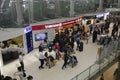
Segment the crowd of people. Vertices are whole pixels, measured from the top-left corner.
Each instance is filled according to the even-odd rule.
[[[54,50],[55,52],[56,57],[55,55],[56,60],[58,60],[62,57],[64,61],[64,63],[62,67],[62,69],[66,68],[66,65],[72,64],[72,67],[78,63],[77,58],[75,55],[71,55],[71,54],[75,54],[74,48],[74,44],[76,41],[77,45],[77,46],[76,50],[83,51],[83,45],[84,45],[82,41],[79,39],[81,39],[81,35],[85,36],[85,32],[84,31],[83,26],[81,26],[78,24],[74,25],[76,26],[77,30],[74,30],[74,27],[70,27],[69,29],[67,28],[65,28],[64,32],[58,32],[55,36],[54,41],[53,39],[53,44],[48,47],[50,50],[48,51]],[[43,54],[43,49],[40,43],[39,50],[39,57],[41,64],[39,67],[40,68],[45,68],[43,67],[44,63],[44,59],[46,62],[47,60],[48,62],[49,57],[51,59],[50,57],[53,57],[51,56],[47,56]],[[53,61],[53,59],[51,60],[49,60],[49,61]],[[45,42],[47,41],[46,39]],[[64,54],[61,54],[62,53]]]
[[[64,31],[59,32],[59,31],[57,32],[53,41],[53,44],[48,46],[49,51],[54,50],[56,55],[56,59],[59,60],[61,56],[60,52],[64,53],[63,57],[64,62],[62,68],[62,69],[66,68],[66,67],[68,64],[70,60],[72,62],[73,59],[73,63],[77,63],[78,61],[77,62],[77,57],[75,56],[71,56],[71,53],[75,53],[74,48],[75,42],[77,45],[77,46],[76,50],[81,51],[83,51],[84,45],[83,41],[81,40],[86,40],[86,44],[88,44],[89,38],[91,35],[92,37],[92,41],[93,43],[98,42],[96,43],[102,42],[99,44],[105,45],[103,46],[108,45],[111,40],[112,39],[116,39],[114,38],[118,37],[118,30],[120,23],[120,21],[117,19],[113,26],[111,36],[108,36],[108,35],[110,31],[109,32],[110,25],[111,21],[110,23],[110,19],[108,16],[107,18],[104,22],[104,25],[100,27],[101,26],[99,26],[94,23],[89,25],[89,30],[87,31],[85,31],[85,25],[80,24],[76,24],[72,27],[68,28],[64,28]],[[40,54],[40,58],[41,64],[39,68],[43,68],[44,62],[44,60],[46,57],[48,61],[49,57],[50,56],[44,56],[42,52],[43,50],[40,44],[39,48]],[[101,41],[100,37],[98,41],[98,38],[100,35],[106,35]],[[53,62],[55,60],[52,58],[52,60],[49,60]],[[47,40],[44,41],[47,42]],[[74,27],[75,25],[75,29]],[[51,55],[50,57],[52,57]]]
[[[71,65],[69,66],[74,67],[76,64],[77,66],[78,61],[76,56],[75,55],[71,55],[71,54],[75,54],[74,46],[76,42],[77,45],[76,50],[80,51],[80,52],[84,50],[84,44],[82,40],[86,40],[86,44],[88,44],[89,38],[91,35],[92,37],[92,42],[95,43],[97,41],[99,41],[98,38],[99,35],[103,34],[107,34],[109,33],[110,21],[109,17],[105,22],[104,26],[100,27],[94,24],[89,25],[89,28],[91,28],[87,31],[85,31],[85,25],[80,24],[76,24],[72,27],[68,28],[65,28],[63,32],[59,32],[59,31],[57,32],[53,41],[52,44],[48,44],[47,47],[47,48],[50,53],[53,49],[55,53],[55,59],[54,57],[50,55],[48,57],[48,52],[47,52],[44,54],[43,55],[44,48],[43,48],[41,43],[39,46],[39,58],[40,64],[39,69],[43,69],[44,68],[44,64],[50,68],[55,65],[56,61],[60,59],[61,57],[64,61],[64,62],[62,66],[62,69],[66,68],[67,65]],[[22,66],[18,67],[18,71],[14,73],[16,74],[13,75],[18,75],[20,79],[21,80],[33,80],[33,78],[30,74],[27,78],[26,75],[24,67],[23,56],[20,52],[19,58],[20,64]],[[114,25],[112,31],[112,32],[110,37],[112,38],[116,38],[118,35],[118,28],[120,24],[120,21],[118,20],[117,20]],[[2,80],[18,80],[16,79],[12,79],[11,77],[7,76],[0,75],[1,79]],[[103,41],[103,45],[107,45],[109,40],[108,39],[108,34],[107,36]],[[46,38],[44,41],[46,43],[48,43]],[[74,27],[75,25],[75,29]],[[64,54],[61,54],[62,53]]]

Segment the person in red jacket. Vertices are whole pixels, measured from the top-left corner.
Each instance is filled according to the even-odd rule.
[[[60,48],[59,43],[56,43],[54,47],[56,54],[56,59],[58,59],[59,61],[60,55],[59,51],[60,53]]]

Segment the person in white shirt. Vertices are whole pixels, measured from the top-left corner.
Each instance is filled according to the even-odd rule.
[[[39,52],[39,58],[41,65],[40,64],[39,68],[44,68],[43,65],[44,65],[44,61],[45,57],[43,53],[44,52]]]
[[[24,72],[25,71],[24,68],[23,56],[23,54],[21,52],[19,55],[19,61],[21,65],[22,71]]]

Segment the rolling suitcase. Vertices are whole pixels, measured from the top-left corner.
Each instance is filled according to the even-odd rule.
[[[84,42],[83,44],[83,42],[80,42],[79,51],[83,51]]]

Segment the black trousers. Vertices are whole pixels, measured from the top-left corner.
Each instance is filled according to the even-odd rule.
[[[24,65],[23,61],[21,62],[20,62],[22,70],[24,71]]]
[[[64,65],[63,63],[62,70],[65,66],[66,69],[67,61],[64,61]]]
[[[41,68],[43,68],[44,63],[44,59],[40,59],[41,64],[40,67]]]

